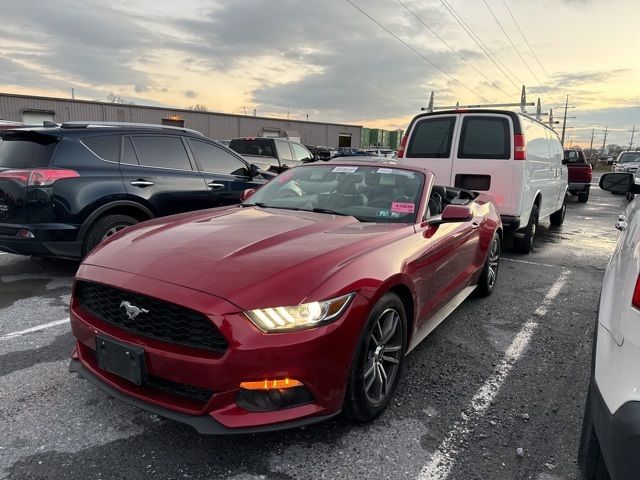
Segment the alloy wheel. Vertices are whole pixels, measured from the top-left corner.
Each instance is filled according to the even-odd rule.
[[[373,405],[381,404],[391,392],[397,375],[402,353],[402,331],[400,314],[392,307],[383,311],[377,320],[371,332],[367,348],[367,354],[364,371],[364,386],[367,399]]]
[[[102,239],[102,241],[104,241],[116,233],[126,228],[126,225],[117,225],[108,230],[105,234]]]
[[[489,260],[488,281],[489,287],[493,287],[496,281],[499,265],[499,257],[500,255],[499,240],[494,237],[489,254]]]

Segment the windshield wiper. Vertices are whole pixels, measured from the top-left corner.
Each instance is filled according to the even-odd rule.
[[[256,206],[260,208],[267,208],[267,204],[263,202],[257,202],[253,203],[243,203],[239,206],[244,207],[249,207]]]
[[[335,210],[324,208],[314,208],[308,211],[310,211],[317,213],[322,213],[338,215],[343,216],[351,216],[351,215],[344,213],[335,211]]]

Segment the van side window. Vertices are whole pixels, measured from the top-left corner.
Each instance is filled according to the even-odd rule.
[[[450,154],[452,140],[456,117],[434,117],[420,120],[415,127],[408,146],[406,156],[408,158],[448,158]]]
[[[489,159],[507,159],[511,158],[511,147],[509,121],[505,118],[499,117],[465,117],[463,121],[458,152],[458,158]]]

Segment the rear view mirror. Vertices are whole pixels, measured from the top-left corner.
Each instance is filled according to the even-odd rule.
[[[245,189],[242,193],[240,197],[241,202],[243,202],[249,199],[256,191],[256,189]]]
[[[635,184],[634,179],[634,175],[631,173],[609,173],[602,175],[599,184],[600,188],[613,193],[624,194],[631,192]]]
[[[463,222],[471,220],[473,218],[473,214],[470,207],[465,205],[447,205],[444,209],[441,216],[442,223],[457,222]]]

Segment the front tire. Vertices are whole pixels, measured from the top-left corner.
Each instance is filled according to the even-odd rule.
[[[523,238],[514,238],[513,241],[515,250],[520,253],[527,254],[533,252],[535,248],[535,242],[538,225],[538,206],[534,204],[532,208],[528,224],[525,228]]]
[[[393,398],[400,376],[406,351],[407,325],[405,310],[400,298],[395,293],[387,292],[373,307],[357,347],[350,373],[344,404],[345,415],[352,420],[359,422],[369,422],[381,415]]]
[[[550,215],[550,221],[551,225],[556,226],[561,226],[563,223],[565,218],[568,195],[565,195],[562,206],[559,210]],[[578,198],[581,198],[582,193],[580,193]],[[588,197],[588,191],[587,194]]]
[[[493,239],[489,248],[483,269],[475,291],[476,296],[481,297],[487,297],[493,292],[497,278],[501,248],[501,242],[498,234],[494,233]]]
[[[85,237],[83,248],[83,256],[85,256],[100,243],[108,238],[112,235],[129,226],[139,223],[138,220],[133,217],[125,215],[106,215],[95,222],[89,229]]]

